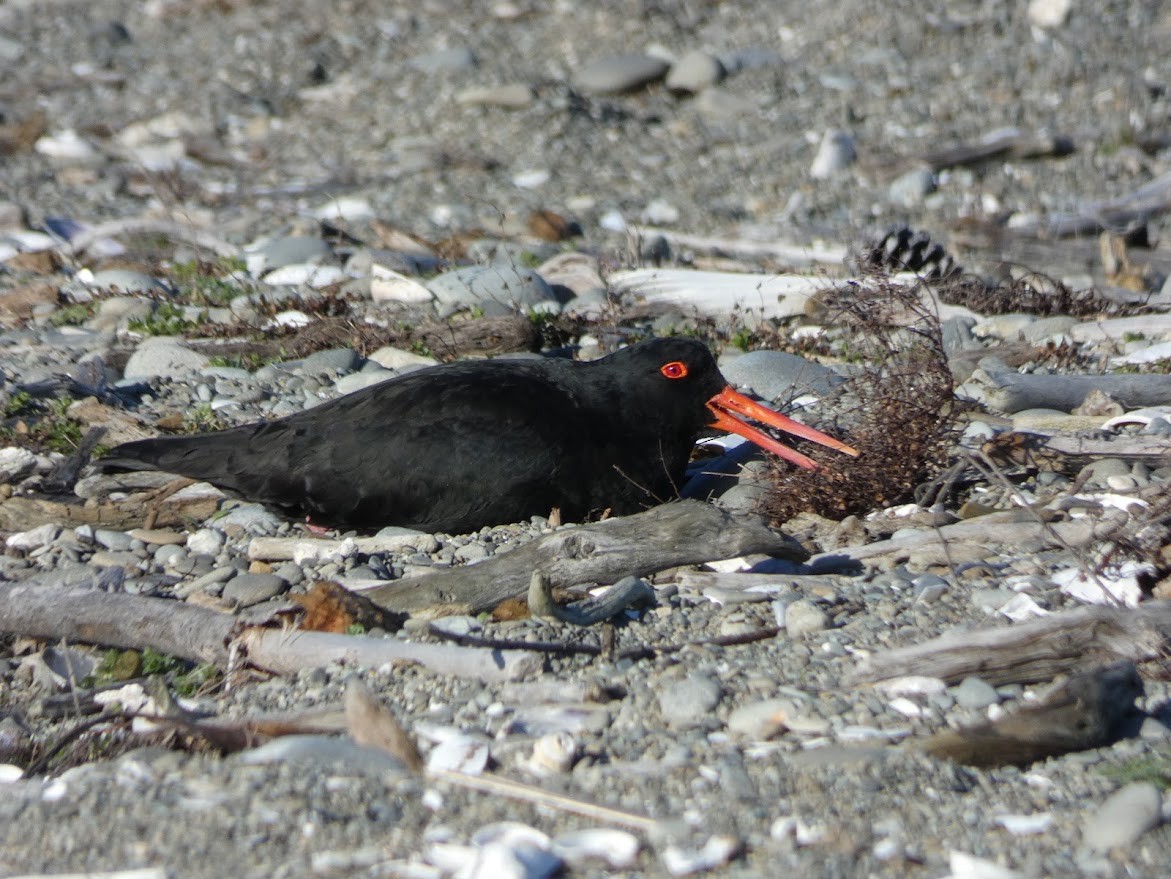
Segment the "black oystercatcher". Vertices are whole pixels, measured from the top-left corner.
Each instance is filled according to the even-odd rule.
[[[706,346],[695,339],[661,339],[630,346],[598,361],[582,363],[558,359],[504,359],[456,363],[416,371],[278,420],[251,424],[211,434],[151,439],[123,444],[96,463],[104,469],[162,470],[204,480],[252,499],[300,511],[320,520],[375,526],[398,525],[429,531],[462,533],[559,509],[567,522],[607,510],[624,515],[676,498],[696,438],[709,427],[732,431],[802,467],[816,467],[813,462],[735,416],[740,415],[853,455],[852,448],[760,405],[731,389]]]

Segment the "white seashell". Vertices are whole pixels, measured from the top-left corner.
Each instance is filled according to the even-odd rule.
[[[626,869],[633,866],[640,849],[640,843],[637,837],[628,832],[609,828],[591,828],[558,835],[552,842],[551,850],[572,866],[591,860],[604,862],[610,869]]]
[[[893,710],[907,717],[914,718],[922,717],[925,713],[924,708],[908,698],[904,697],[897,697],[889,702],[889,707]]]
[[[371,278],[371,296],[374,301],[393,301],[411,303],[433,302],[434,294],[423,285],[413,279],[380,265],[376,264],[372,267]]]
[[[516,174],[512,179],[513,184],[519,188],[528,189],[535,189],[541,187],[551,179],[551,174],[548,170],[540,169],[535,169]]]
[[[468,879],[546,879],[558,871],[562,865],[561,859],[549,851],[526,846],[514,848],[504,844],[492,843],[479,849],[477,860],[473,869],[469,873],[458,876],[468,875]]]
[[[427,862],[436,867],[445,874],[469,875],[469,871],[474,869],[479,857],[479,852],[475,846],[448,843],[437,843],[428,847],[424,856]]]
[[[454,771],[469,775],[481,775],[487,765],[490,754],[489,745],[484,739],[464,734],[458,734],[438,743],[427,755],[427,769],[432,772],[441,771]]]
[[[491,844],[500,844],[512,847],[528,846],[541,849],[548,848],[551,841],[547,834],[531,826],[519,822],[504,821],[487,824],[478,829],[471,838],[471,843],[476,846],[483,846]]]
[[[28,230],[16,230],[5,234],[5,240],[16,246],[17,250],[21,252],[33,252],[54,249],[58,243],[58,239],[46,233]],[[77,273],[80,277],[81,272]]]
[[[73,130],[66,130],[54,135],[46,135],[37,140],[34,146],[35,152],[52,159],[71,161],[90,159],[98,155],[96,149]]]
[[[1050,612],[1041,607],[1028,595],[1020,593],[996,610],[997,612],[1014,621],[1018,622],[1028,619],[1048,615]]]
[[[910,675],[891,679],[877,684],[876,689],[891,697],[902,696],[928,696],[935,695],[945,692],[947,688],[946,682],[941,679],[933,677]]]
[[[41,796],[42,801],[48,803],[57,802],[65,798],[69,791],[68,785],[64,781],[58,780],[54,780],[44,787]]]
[[[732,836],[712,836],[700,850],[684,849],[675,845],[668,845],[661,853],[662,863],[673,876],[684,876],[717,868],[727,863],[736,855],[740,848],[740,842]]]
[[[1074,568],[1064,569],[1053,574],[1051,579],[1065,594],[1090,604],[1112,604],[1120,602],[1129,607],[1136,607],[1142,598],[1142,591],[1138,581],[1139,575],[1153,573],[1153,567],[1133,562],[1124,562],[1115,573],[1104,572],[1094,577],[1086,577],[1082,570]]]
[[[282,327],[286,327],[297,328],[307,326],[313,322],[309,316],[303,312],[298,310],[288,310],[276,314],[273,319],[265,324],[265,328]]]
[[[951,872],[946,879],[1021,879],[1022,874],[991,861],[958,851],[951,851],[949,855],[949,867]]]
[[[1171,406],[1155,406],[1134,410],[1111,418],[1102,424],[1101,429],[1106,430],[1113,430],[1122,426],[1134,424],[1149,425],[1151,421],[1157,418],[1171,420]],[[1171,341],[1143,350],[1147,351],[1165,347],[1169,350],[1165,357],[1171,357]]]
[[[334,198],[315,210],[313,214],[317,219],[334,221],[341,220],[352,222],[359,222],[373,218],[376,214],[370,202],[365,198],[354,196]]]
[[[310,263],[300,263],[279,267],[265,274],[262,279],[264,283],[274,286],[286,285],[291,286],[307,285],[315,289],[330,286],[348,279],[341,267],[329,265],[318,265]]]
[[[570,732],[560,731],[541,736],[534,744],[532,754],[526,766],[539,775],[559,774],[569,771],[575,763],[578,753],[578,742]]]
[[[994,821],[1014,835],[1033,835],[1042,833],[1048,830],[1053,823],[1053,814],[1043,812],[1026,815],[1012,814],[996,815]]]

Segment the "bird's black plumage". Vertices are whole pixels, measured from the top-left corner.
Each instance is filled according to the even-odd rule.
[[[144,440],[121,445],[97,463],[105,469],[158,469],[204,480],[252,499],[303,512],[324,521],[379,526],[392,524],[457,534],[560,509],[566,521],[580,520],[595,512],[629,513],[675,498],[696,438],[713,419],[707,403],[728,386],[706,345],[693,339],[661,339],[630,346],[598,361],[584,363],[555,359],[501,359],[444,365],[409,373],[288,417],[208,434]]]

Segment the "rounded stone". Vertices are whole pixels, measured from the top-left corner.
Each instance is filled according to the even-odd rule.
[[[584,92],[595,94],[615,94],[633,90],[663,78],[669,70],[670,64],[663,59],[641,54],[628,54],[600,59],[581,69],[573,78],[574,86]]]
[[[1102,852],[1132,844],[1144,833],[1159,824],[1161,819],[1162,797],[1157,787],[1149,782],[1135,782],[1125,786],[1112,795],[1085,819],[1083,834],[1084,842],[1092,849]]]
[[[671,91],[681,93],[695,93],[718,83],[724,76],[724,67],[718,59],[701,50],[694,50],[685,54],[672,65],[666,77],[665,84]]]
[[[707,675],[696,673],[669,684],[660,691],[658,699],[660,709],[668,725],[674,727],[685,727],[695,725],[708,716],[718,703],[723,693],[719,683]]]
[[[157,337],[144,340],[129,358],[123,372],[123,378],[144,379],[199,371],[208,365],[208,357],[190,349],[170,337]]]
[[[853,137],[845,131],[834,129],[825,133],[810,169],[810,175],[815,179],[824,179],[837,175],[853,164],[857,156]]]
[[[823,631],[830,623],[828,615],[813,602],[806,599],[798,599],[787,606],[785,610],[785,627],[790,636],[798,636],[811,632]]]
[[[469,305],[482,306],[494,303],[513,309],[522,310],[546,303],[556,303],[556,298],[551,288],[535,271],[497,264],[486,266],[473,266],[448,272],[430,281],[427,286],[440,305],[458,306]]]
[[[969,676],[949,692],[959,707],[975,710],[983,709],[991,705],[999,703],[1000,698],[995,688],[981,678]]]
[[[737,388],[746,389],[766,400],[790,399],[795,395],[811,394],[819,397],[827,395],[845,380],[833,369],[786,352],[769,350],[759,350],[740,355],[720,359],[721,373]]]
[[[244,573],[238,575],[226,583],[223,590],[223,597],[245,607],[256,604],[274,597],[282,592],[287,585],[278,575],[266,573]]]

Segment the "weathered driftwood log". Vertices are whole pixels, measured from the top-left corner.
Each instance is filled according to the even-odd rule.
[[[510,680],[540,670],[544,657],[528,651],[504,651],[367,637],[245,626],[236,617],[177,601],[86,589],[0,583],[0,633],[138,649],[149,648],[195,662],[207,662],[226,669],[233,643],[244,647],[246,660],[256,668],[282,674],[339,661],[375,667],[391,662],[415,662],[439,673],[489,680]]]
[[[1171,439],[1158,436],[1120,436],[1114,439],[1102,439],[1066,433],[1056,433],[1034,429],[1022,429],[999,435],[997,439],[1007,447],[1011,447],[1014,441],[1023,439],[1026,453],[1045,453],[1078,459],[1090,459],[1104,457],[1117,458],[1132,462],[1137,461],[1154,462],[1171,456]]]
[[[1073,151],[1072,141],[1067,137],[1022,132],[1017,129],[1004,129],[991,132],[977,142],[953,146],[926,154],[922,160],[936,172],[951,167],[978,164],[992,160],[1033,158],[1066,155]]]
[[[1098,519],[1040,523],[1031,519],[1023,519],[1021,511],[1014,510],[991,514],[943,526],[937,529],[925,528],[920,531],[855,547],[847,547],[823,553],[813,558],[811,563],[846,558],[858,561],[888,555],[905,555],[933,546],[968,543],[991,547],[1000,544],[1018,543],[1027,540],[1041,540],[1052,546],[1083,547],[1094,541],[1112,537],[1130,518],[1120,510],[1109,512]]]
[[[1129,409],[1171,404],[1171,375],[1153,374],[1077,375],[1046,375],[993,371],[977,368],[966,387],[983,404],[995,410],[1011,413],[1033,408],[1049,408],[1068,412],[1081,404],[1091,390],[1100,390]]]
[[[378,667],[392,662],[416,663],[439,673],[488,681],[506,681],[538,673],[544,664],[543,655],[529,651],[462,647],[457,645],[414,642],[392,639],[266,628],[249,628],[240,633],[239,642],[246,650],[249,662],[263,669],[281,674],[292,674],[303,668],[341,662],[349,666]]]
[[[1057,213],[1038,218],[1031,226],[1019,226],[1018,231],[1035,235],[1054,238],[1067,236],[1092,234],[1105,229],[1121,229],[1139,222],[1144,222],[1171,209],[1171,173],[1165,173],[1120,198],[1086,203],[1077,213]]]
[[[1133,663],[1125,661],[1077,674],[1048,694],[1040,702],[994,721],[959,730],[949,730],[909,744],[934,756],[973,766],[1024,765],[1053,756],[1105,746],[1116,740],[1134,714],[1134,700],[1143,693],[1142,681]]]
[[[235,617],[178,601],[106,592],[96,589],[16,584],[0,584],[0,632],[56,640],[65,640],[132,649],[147,647],[194,662],[204,662],[225,668],[228,663],[230,642],[239,623]]]
[[[216,511],[221,495],[198,498],[185,497],[155,501],[155,494],[99,503],[87,503],[72,499],[65,501],[26,497],[12,497],[0,503],[0,531],[14,532],[28,530],[47,523],[59,524],[67,528],[87,524],[97,527],[123,530],[141,526],[149,518],[153,527],[183,527],[193,521],[200,521],[210,516]]]
[[[590,582],[608,584],[630,575],[643,576],[668,568],[760,553],[802,562],[809,554],[794,540],[767,528],[759,521],[734,517],[718,508],[695,501],[679,501],[636,514],[587,525],[561,529],[507,553],[473,565],[390,583],[365,593],[375,602],[388,608],[429,615],[486,610],[504,599],[525,594],[535,570],[546,574],[555,588]]]
[[[1081,670],[1093,663],[1107,663],[1122,659],[1139,663],[1165,654],[1171,635],[1171,601],[1154,601],[1132,608],[1088,607],[1052,615],[1025,623],[940,636],[924,643],[878,653],[863,662],[856,673],[856,682],[869,682],[910,675],[923,675],[955,683],[970,675],[977,675],[994,685],[1046,681],[1061,673]]]

